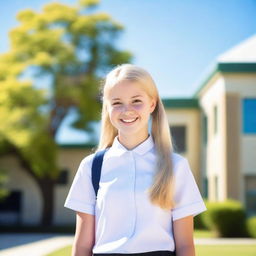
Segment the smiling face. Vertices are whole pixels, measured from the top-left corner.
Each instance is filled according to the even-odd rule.
[[[106,102],[109,115],[112,125],[118,130],[118,134],[119,138],[125,136],[126,138],[130,136],[136,136],[137,140],[142,140],[146,138],[148,134],[148,122],[151,114],[154,110],[155,106],[155,100],[149,97],[148,95],[137,82],[122,81],[115,85],[109,90],[106,98]]]

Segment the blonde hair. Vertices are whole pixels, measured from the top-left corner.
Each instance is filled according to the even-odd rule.
[[[129,64],[123,64],[115,68],[107,75],[103,89],[103,97],[101,133],[98,148],[100,150],[111,146],[115,137],[117,136],[118,132],[116,128],[111,123],[108,112],[105,97],[110,88],[122,81],[127,81],[136,82],[141,85],[144,90],[150,97],[156,101],[156,106],[152,114],[152,125],[151,132],[156,149],[157,155],[157,167],[153,182],[149,190],[151,202],[159,206],[164,209],[170,209],[174,207],[173,190],[174,183],[173,178],[173,168],[171,154],[173,147],[168,122],[162,101],[161,100],[156,86],[152,78],[148,72],[137,66]]]

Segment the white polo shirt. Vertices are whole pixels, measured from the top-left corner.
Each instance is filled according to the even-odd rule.
[[[98,195],[96,200],[91,178],[91,167],[94,154],[88,156],[83,159],[76,174],[65,203],[65,207],[77,211],[95,215],[95,229],[96,231],[95,244],[93,248],[93,253],[138,253],[152,251],[165,250],[174,251],[175,247],[172,229],[172,221],[191,215],[194,216],[206,210],[205,206],[191,171],[187,160],[179,154],[172,153],[175,182],[175,190],[174,197],[176,204],[175,208],[171,210],[165,210],[151,203],[149,197],[148,189],[151,185],[154,174],[156,162],[156,157],[154,143],[150,135],[145,141],[132,150],[128,150],[120,143],[116,137],[111,148],[106,153],[104,158]]]

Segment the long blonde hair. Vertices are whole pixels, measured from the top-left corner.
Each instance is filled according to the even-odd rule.
[[[151,132],[156,149],[157,155],[157,168],[154,176],[153,183],[150,188],[150,198],[152,203],[158,205],[164,209],[170,209],[174,207],[173,190],[174,183],[173,176],[173,167],[171,155],[173,148],[168,122],[162,101],[161,100],[156,86],[152,78],[148,72],[137,66],[129,64],[123,64],[115,68],[107,75],[103,89],[103,101],[101,123],[101,134],[97,151],[111,146],[115,137],[117,136],[118,132],[116,128],[112,124],[109,117],[106,101],[104,97],[106,95],[110,88],[121,81],[130,81],[139,83],[148,95],[149,96],[156,101],[156,106],[152,114],[152,125]]]

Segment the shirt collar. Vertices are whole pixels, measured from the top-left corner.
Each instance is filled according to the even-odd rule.
[[[120,143],[118,139],[118,136],[116,136],[111,147],[110,151],[112,151],[112,153],[116,153],[119,155],[120,155],[127,152],[134,152],[140,155],[142,155],[146,153],[154,147],[154,142],[152,136],[153,135],[149,135],[149,137],[144,141],[137,146],[131,150],[129,150]]]

